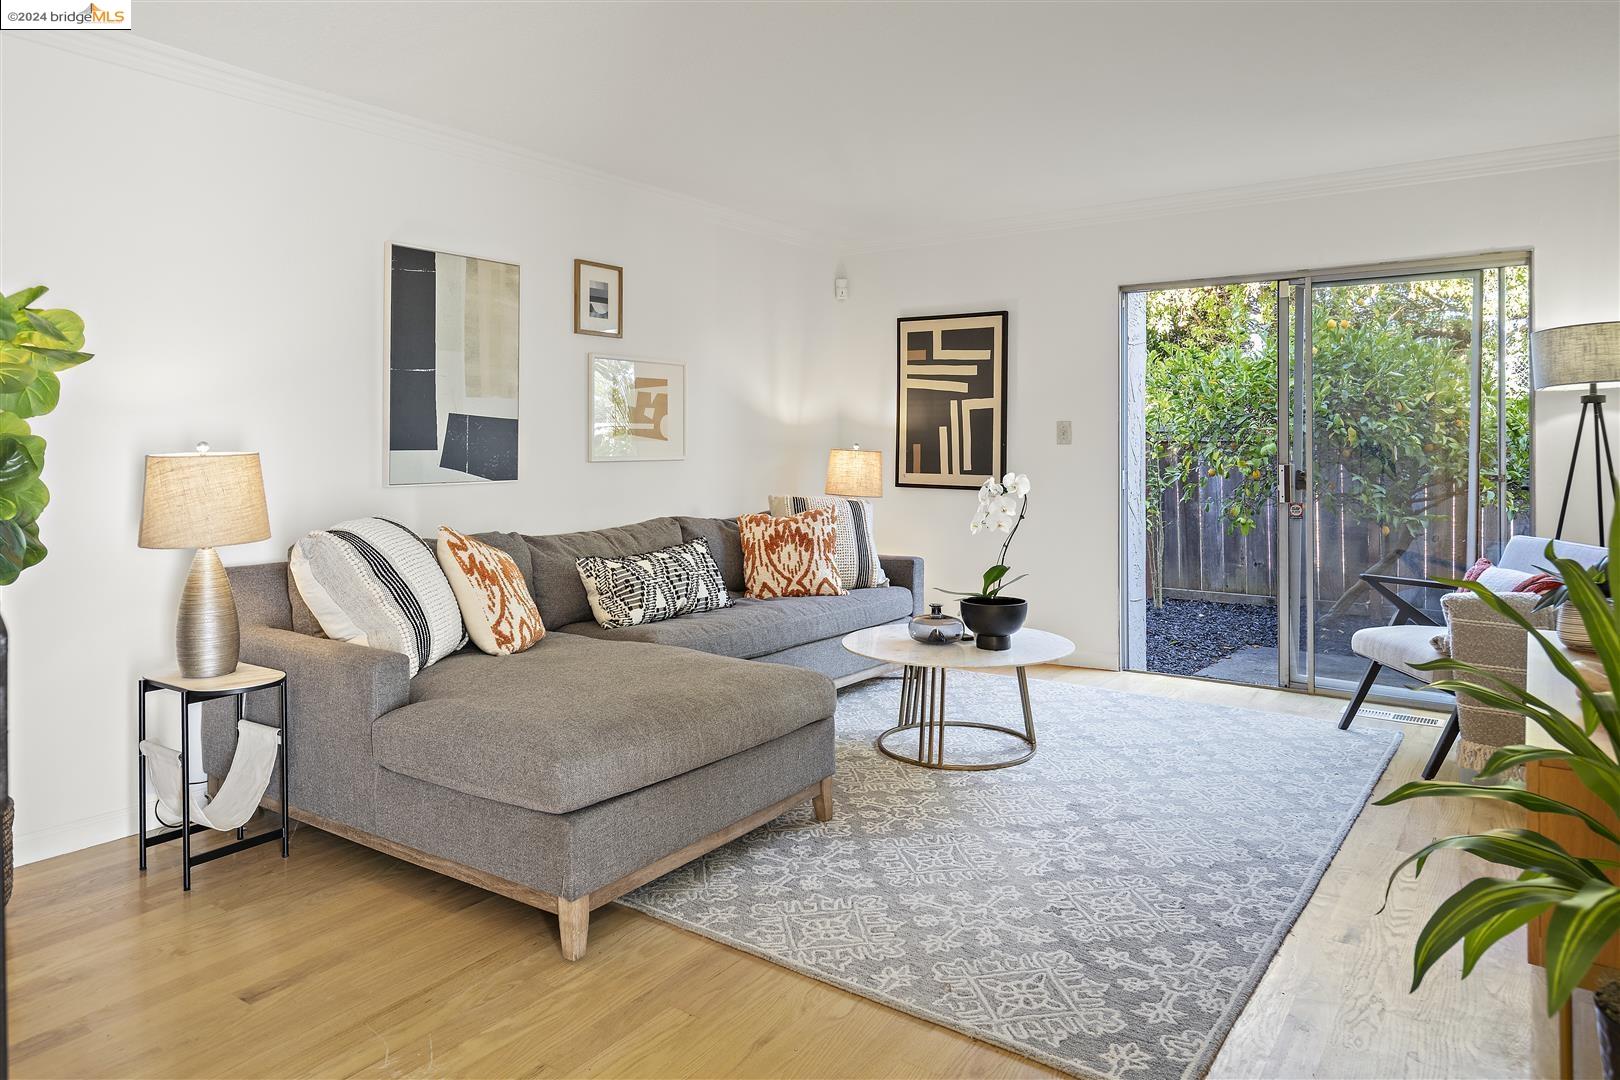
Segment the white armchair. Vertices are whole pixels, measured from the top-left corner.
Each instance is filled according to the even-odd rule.
[[[1427,579],[1365,574],[1360,577],[1397,609],[1390,624],[1357,630],[1352,639],[1351,650],[1369,661],[1369,667],[1342,716],[1339,727],[1346,730],[1370,692],[1381,668],[1390,667],[1427,684],[1450,673],[1420,670],[1417,663],[1450,658],[1485,667],[1504,680],[1523,687],[1525,674],[1525,631],[1493,610],[1472,593],[1453,591],[1451,586]],[[1523,717],[1486,706],[1465,694],[1455,704],[1422,775],[1432,780],[1461,734],[1457,760],[1465,778],[1471,778],[1497,748],[1524,741]],[[1516,535],[1504,547],[1497,566],[1534,574],[1545,562],[1546,538]],[[1415,588],[1442,590],[1442,623],[1401,595],[1400,590]],[[1607,554],[1604,548],[1555,540],[1557,555],[1590,565]],[[1503,598],[1528,615],[1539,598],[1532,594],[1504,594]],[[1533,617],[1533,622],[1550,627],[1553,620],[1550,611]]]

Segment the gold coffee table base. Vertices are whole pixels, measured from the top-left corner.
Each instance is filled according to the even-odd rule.
[[[1024,721],[1024,731],[984,722],[946,720],[946,668],[906,665],[903,675],[898,725],[877,736],[876,749],[892,759],[927,768],[957,771],[985,771],[1010,767],[1029,761],[1036,754],[1036,739],[1025,667],[1016,667],[1016,671]],[[955,763],[945,761],[945,732],[952,728],[980,729],[1012,736],[1027,745],[1027,752],[1007,760],[978,763]],[[885,741],[898,733],[915,734],[918,752],[913,756],[891,749]]]

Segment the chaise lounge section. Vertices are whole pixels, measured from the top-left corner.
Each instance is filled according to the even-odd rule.
[[[921,608],[922,566],[918,558],[882,557],[893,585],[844,595],[759,602],[740,597],[731,608],[613,632],[595,625],[573,562],[582,555],[630,555],[705,534],[731,590],[741,591],[742,563],[734,520],[661,518],[620,528],[550,536],[491,533],[479,537],[514,556],[549,627],[545,638],[526,652],[499,658],[467,648],[409,678],[404,655],[325,638],[290,586],[285,562],[230,569],[243,625],[242,659],[289,673],[291,816],[300,821],[559,915],[561,950],[569,960],[584,956],[590,911],[808,800],[821,821],[832,816],[834,686],[881,672],[837,647],[844,632],[908,617]],[[206,712],[204,753],[211,775],[223,775],[234,747],[233,720],[223,710]],[[249,700],[249,716],[270,718],[273,702]]]

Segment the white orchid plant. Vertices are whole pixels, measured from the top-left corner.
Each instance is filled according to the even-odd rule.
[[[973,597],[994,598],[1004,589],[1027,575],[1007,579],[1010,568],[1007,564],[1008,551],[1019,526],[1026,516],[1028,496],[1031,486],[1028,476],[1009,472],[998,481],[992,477],[978,489],[978,504],[969,526],[972,534],[988,531],[1005,535],[996,563],[984,572],[982,590],[973,594],[940,589],[950,595]]]

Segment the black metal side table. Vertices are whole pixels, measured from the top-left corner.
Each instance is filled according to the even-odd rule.
[[[286,674],[278,670],[242,663],[234,672],[219,677],[195,679],[176,673],[138,680],[139,740],[146,740],[146,694],[156,690],[168,690],[180,694],[181,827],[152,835],[147,828],[147,775],[145,754],[138,750],[138,773],[140,833],[139,866],[143,874],[147,868],[147,848],[179,838],[182,844],[182,889],[190,890],[192,867],[279,839],[282,858],[289,856],[290,828],[289,822],[288,719]],[[235,719],[243,720],[246,694],[265,689],[279,690],[279,730],[278,765],[280,785],[280,828],[246,838],[243,826],[236,829],[237,840],[194,856],[191,852],[191,835],[208,827],[190,822],[190,705],[229,696],[235,699]]]

